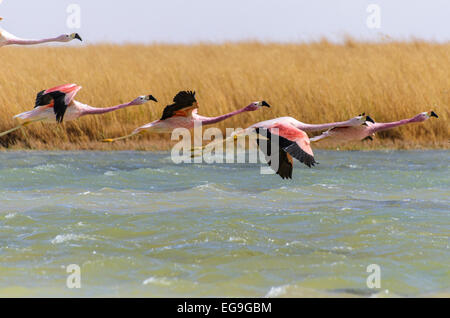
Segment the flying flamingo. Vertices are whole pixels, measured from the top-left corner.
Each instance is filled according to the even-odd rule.
[[[336,142],[346,142],[359,141],[367,139],[372,140],[372,136],[377,132],[388,130],[396,127],[412,123],[417,123],[422,122],[432,117],[438,118],[438,115],[433,111],[428,112],[423,112],[411,118],[393,122],[385,123],[376,123],[372,120],[368,120],[361,126],[347,127],[340,127],[334,128],[322,133],[321,135],[311,138],[311,141],[316,142],[326,138],[329,140]],[[367,117],[369,119],[371,118],[368,115]]]
[[[0,47],[8,45],[32,45],[51,42],[69,42],[75,39],[82,41],[82,39],[78,33],[66,34],[61,35],[57,37],[52,38],[40,39],[36,40],[24,39],[17,37],[0,28]],[[0,16],[0,22],[2,19]]]
[[[32,123],[41,121],[54,123],[58,123],[70,121],[86,115],[90,115],[103,114],[131,106],[137,105],[141,105],[151,100],[158,102],[152,95],[141,96],[128,103],[122,104],[116,106],[104,108],[98,108],[83,104],[75,100],[75,96],[82,87],[75,84],[65,84],[38,93],[36,98],[35,107],[33,110],[19,114],[13,117],[23,119],[25,121],[14,128],[0,134],[1,137],[28,125]]]
[[[194,128],[195,123],[200,123],[203,125],[208,125],[220,122],[226,119],[241,113],[251,111],[255,111],[263,107],[270,107],[270,105],[265,101],[254,102],[243,108],[217,117],[207,117],[198,115],[197,113],[199,105],[195,97],[196,92],[188,91],[181,91],[173,99],[173,104],[167,106],[163,111],[161,119],[152,122],[135,129],[131,134],[126,136],[112,139],[104,139],[103,142],[112,142],[128,138],[146,131],[156,133],[171,133],[176,128],[183,128],[190,129]]]
[[[310,139],[304,130],[315,131],[328,127],[357,125],[361,125],[364,121],[364,116],[361,115],[344,122],[331,123],[314,125],[300,122],[291,117],[281,117],[257,123],[244,130],[232,133],[231,136],[221,141],[211,143],[202,147],[193,148],[193,152],[197,149],[203,149],[219,143],[226,142],[231,139],[237,139],[239,135],[249,135],[256,134],[256,138],[257,144],[266,156],[266,160],[271,168],[283,179],[292,179],[293,165],[293,158],[298,160],[310,168],[316,164],[313,152],[310,146]],[[278,142],[278,153],[272,154],[271,146],[273,142]],[[278,160],[273,160],[273,155],[278,155]],[[277,138],[277,140],[272,141],[273,138]]]
[[[203,149],[221,143],[225,143],[231,139],[237,139],[239,135],[251,135],[256,133],[257,139],[257,144],[264,153],[268,163],[274,171],[284,179],[292,179],[293,165],[293,157],[306,165],[310,168],[316,164],[313,152],[310,146],[310,141],[306,132],[310,132],[321,131],[335,127],[354,127],[361,126],[366,120],[365,113],[346,121],[321,124],[307,124],[299,121],[291,117],[281,117],[260,122],[253,125],[244,130],[232,133],[231,136],[221,141],[211,143],[205,146],[192,148],[192,152],[198,149]],[[278,139],[278,166],[276,166],[271,158],[271,143],[274,136]],[[262,148],[261,145],[263,141],[267,142]]]
[[[194,151],[203,149],[215,145],[220,142],[225,143],[234,138],[236,140],[239,135],[249,135],[253,133],[255,128],[260,127],[269,128],[280,123],[284,124],[288,124],[294,127],[299,130],[306,132],[314,132],[328,130],[332,128],[339,127],[346,127],[359,126],[364,124],[367,119],[365,118],[370,118],[363,113],[357,116],[346,121],[328,123],[320,124],[309,124],[301,122],[292,117],[281,117],[268,120],[257,123],[251,126],[244,130],[233,132],[230,137],[217,142],[213,142],[207,145],[200,147],[195,147],[191,149]]]
[[[337,127],[344,127],[359,126],[364,124],[367,119],[365,118],[371,118],[363,113],[357,116],[346,121],[326,123],[322,124],[309,124],[301,122],[296,119],[292,117],[281,117],[268,120],[257,123],[253,125],[242,131],[232,133],[230,137],[218,142],[226,142],[232,138],[237,139],[238,135],[245,135],[251,133],[254,128],[259,127],[264,127],[268,128],[272,125],[280,123],[289,124],[294,127],[305,132],[314,132],[328,130]],[[203,146],[201,147],[197,147],[192,149],[203,149],[207,146]],[[214,142],[209,144],[210,145],[216,144]]]

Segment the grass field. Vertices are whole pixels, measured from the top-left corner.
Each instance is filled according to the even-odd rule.
[[[364,111],[380,122],[408,118],[420,112],[433,109],[441,118],[399,128],[379,135],[374,141],[348,145],[347,149],[370,148],[449,148],[448,121],[450,105],[450,44],[434,44],[422,42],[368,44],[348,40],[345,44],[335,45],[325,41],[309,44],[269,44],[253,43],[143,46],[135,45],[98,45],[78,47],[5,47],[0,50],[0,130],[4,131],[16,125],[13,115],[33,108],[36,92],[64,83],[76,83],[84,87],[77,96],[77,100],[100,108],[130,101],[140,95],[152,93],[160,102],[130,108],[101,116],[88,116],[77,121],[59,126],[39,123],[0,139],[0,147],[14,149],[88,149],[114,150],[123,149],[162,149],[170,146],[170,136],[149,134],[113,144],[99,143],[102,138],[119,136],[130,133],[134,128],[159,118],[163,108],[179,90],[196,90],[200,106],[199,113],[208,116],[215,116],[243,107],[256,100],[268,100],[272,108],[237,116],[217,125],[221,128],[230,127],[245,127],[255,122],[280,116],[291,116],[308,123],[317,123],[345,120]],[[328,147],[324,142],[317,147]]]

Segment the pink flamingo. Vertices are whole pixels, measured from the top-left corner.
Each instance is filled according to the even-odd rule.
[[[243,130],[232,133],[230,137],[220,141],[211,143],[205,146],[192,148],[193,156],[196,155],[195,150],[200,149],[216,145],[220,143],[225,143],[232,138],[236,140],[241,135],[249,135],[256,134],[256,138],[257,144],[264,154],[270,167],[283,179],[292,179],[293,165],[293,157],[306,165],[310,168],[316,164],[308,135],[306,134],[305,130],[314,131],[331,127],[347,125],[361,125],[364,121],[364,116],[360,115],[347,121],[334,123],[320,124],[315,125],[302,123],[291,117],[282,117],[260,122],[253,125]],[[278,146],[278,161],[272,160],[272,151],[271,146],[273,137],[277,138]],[[266,142],[264,146],[260,146],[262,142]],[[279,165],[274,165],[276,161]]]
[[[75,96],[82,87],[75,84],[65,84],[46,90],[41,91],[37,95],[34,109],[14,116],[14,118],[19,118],[25,121],[14,128],[0,134],[1,137],[28,125],[32,123],[41,121],[55,123],[71,121],[86,115],[92,115],[103,114],[131,106],[137,105],[141,105],[151,100],[158,102],[152,95],[145,96],[141,96],[128,103],[122,104],[116,106],[104,108],[98,108],[83,104],[74,100]]]
[[[112,139],[104,139],[103,142],[113,142],[119,140],[125,139],[144,132],[163,133],[171,133],[176,128],[181,128],[192,129],[197,122],[203,125],[208,125],[220,122],[226,119],[241,113],[251,111],[255,111],[263,107],[271,107],[268,103],[264,101],[254,102],[243,108],[217,117],[207,117],[198,115],[197,113],[199,105],[195,97],[196,92],[188,91],[181,91],[173,99],[173,104],[167,106],[163,111],[161,119],[152,122],[135,129],[130,135]]]
[[[220,143],[226,143],[232,138],[236,140],[240,135],[253,135],[256,131],[258,146],[260,141],[264,139],[259,136],[272,135],[271,130],[278,128],[281,132],[278,137],[282,139],[281,143],[291,147],[293,156],[301,162],[305,163],[308,167],[315,166],[314,155],[311,149],[309,138],[306,132],[320,131],[336,127],[357,127],[362,125],[366,120],[365,113],[345,121],[321,124],[307,124],[290,117],[280,117],[263,121],[252,125],[244,130],[233,132],[230,137],[201,147],[195,147],[191,149],[194,157],[196,154],[196,150],[202,150],[208,147],[212,147]],[[292,158],[286,150],[280,145],[279,160],[280,165],[276,172],[283,178],[292,178],[292,173],[293,167],[292,162]],[[271,140],[271,137],[264,138]],[[258,133],[263,131],[263,134]]]
[[[346,127],[359,126],[365,124],[366,118],[364,113],[360,115],[350,119],[346,121],[326,123],[322,124],[309,124],[301,122],[292,117],[280,117],[260,122],[253,125],[244,130],[237,132],[232,133],[231,136],[223,140],[223,142],[226,142],[232,138],[237,139],[238,135],[247,135],[252,133],[252,130],[258,127],[270,128],[273,125],[280,124],[288,124],[296,128],[305,132],[314,132],[328,130],[332,128],[339,127]],[[203,149],[207,146],[203,146],[201,147],[197,147],[192,149]],[[211,145],[217,144],[213,142],[208,145]]]
[[[0,47],[8,45],[34,45],[43,43],[54,42],[69,42],[75,39],[82,41],[82,39],[78,33],[66,34],[61,35],[57,37],[52,38],[40,39],[36,40],[22,39],[13,35],[2,29],[0,29]],[[2,19],[0,17],[0,22]]]
[[[433,111],[428,112],[423,112],[411,118],[393,122],[385,123],[375,123],[368,115],[366,121],[363,125],[350,127],[341,127],[333,128],[325,132],[318,136],[311,138],[311,141],[316,142],[325,139],[337,142],[346,142],[359,141],[367,139],[372,140],[372,136],[377,132],[388,130],[403,125],[422,122],[432,117],[438,118],[438,115]]]

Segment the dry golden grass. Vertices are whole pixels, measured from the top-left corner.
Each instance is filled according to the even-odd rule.
[[[32,48],[6,47],[0,49],[0,132],[18,124],[11,116],[33,108],[35,95],[38,91],[64,83],[74,82],[84,87],[76,99],[99,108],[129,101],[140,95],[152,93],[161,103],[150,103],[100,116],[89,116],[60,126],[39,123],[0,139],[1,146],[13,149],[25,148],[38,149],[96,149],[107,150],[130,149],[158,149],[170,147],[169,135],[147,135],[112,144],[98,142],[105,137],[115,137],[130,133],[136,127],[159,118],[163,108],[179,90],[190,89],[196,90],[200,106],[199,113],[208,116],[219,115],[242,107],[256,100],[267,100],[273,108],[237,116],[219,124],[218,127],[245,127],[255,122],[280,116],[291,116],[308,123],[317,123],[345,120],[362,112],[368,113],[377,121],[391,121],[409,117],[423,111],[434,110],[440,115],[439,119],[402,127],[380,135],[373,143],[359,143],[349,148],[448,148],[448,124],[450,97],[450,44],[412,43],[390,43],[372,44],[349,41],[343,45],[335,45],[324,41],[311,44],[262,44],[258,43],[180,45],[125,46],[105,45],[79,47],[36,47]],[[320,143],[316,146],[327,147]]]

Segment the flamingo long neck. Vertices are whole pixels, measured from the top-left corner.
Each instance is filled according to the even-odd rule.
[[[336,122],[332,123],[316,124],[308,124],[300,122],[295,123],[296,128],[297,128],[306,132],[314,132],[328,130],[332,128],[339,127],[345,127],[350,125],[350,120],[348,121]]]
[[[231,112],[230,113],[215,117],[203,117],[200,119],[202,123],[202,125],[207,125],[217,123],[225,120],[229,118],[244,112],[246,112],[246,107],[242,108],[242,109]]]
[[[45,43],[54,42],[59,42],[59,40],[56,36],[55,38],[40,39],[34,40],[26,39],[14,38],[10,40],[8,40],[8,44],[11,45],[32,45]]]
[[[84,105],[84,109],[82,115],[96,115],[103,114],[111,112],[134,105],[135,104],[129,103],[124,103],[126,104],[122,104],[110,107],[102,108],[98,108],[87,105]]]
[[[373,132],[373,133],[386,130],[400,126],[411,123],[420,122],[424,120],[422,120],[416,116],[415,117],[407,119],[405,119],[393,122],[385,123],[376,123],[370,126]]]

